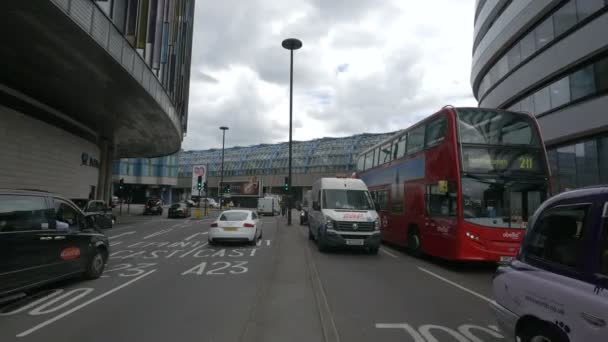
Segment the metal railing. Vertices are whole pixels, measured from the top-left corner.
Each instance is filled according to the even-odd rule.
[[[143,58],[119,31],[111,20],[103,11],[94,4],[92,0],[50,0],[86,32],[102,47],[154,98],[163,111],[167,114],[181,137],[182,134],[182,127],[174,106],[162,85],[151,69],[145,62]]]

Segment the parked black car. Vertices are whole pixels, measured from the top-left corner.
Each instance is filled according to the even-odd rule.
[[[152,198],[147,200],[145,205],[143,214],[146,215],[151,214],[149,215],[154,215],[154,214],[158,215],[162,215],[163,210],[162,206],[162,202],[160,199],[156,198]]]
[[[0,189],[0,296],[26,291],[67,277],[82,276],[88,279],[94,279],[102,276],[109,254],[109,240],[96,225],[95,214],[86,214],[73,203],[67,199],[55,194],[39,191]]]
[[[181,202],[179,203],[175,203],[171,205],[168,211],[168,218],[179,217],[185,218],[190,217],[191,213],[190,207],[185,203]]]
[[[112,212],[112,208],[107,206],[104,201],[100,200],[74,199],[71,200],[78,205],[80,209],[87,213],[91,213],[98,214],[94,216],[97,223],[100,228],[105,229],[111,228],[116,222],[116,218]]]

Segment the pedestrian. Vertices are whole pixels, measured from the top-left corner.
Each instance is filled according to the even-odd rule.
[[[281,204],[281,208],[282,216],[285,216],[286,214],[287,209],[286,208],[286,203],[283,201]]]

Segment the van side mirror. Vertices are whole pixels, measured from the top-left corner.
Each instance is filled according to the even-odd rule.
[[[320,210],[320,206],[318,202],[317,201],[313,201],[312,208],[313,206],[313,210],[317,211]]]

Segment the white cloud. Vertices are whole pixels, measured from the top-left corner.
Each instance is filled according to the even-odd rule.
[[[294,52],[294,139],[304,140],[327,136],[342,136],[365,132],[384,132],[404,128],[446,105],[476,105],[469,83],[473,29],[474,0],[401,1],[341,0],[286,0],[210,1],[197,1],[196,6],[188,132],[183,144],[184,149],[205,149],[221,146],[220,125],[228,125],[226,146],[279,142],[288,140],[289,100],[289,52],[280,46],[283,38],[296,37],[303,41],[303,48]]]

